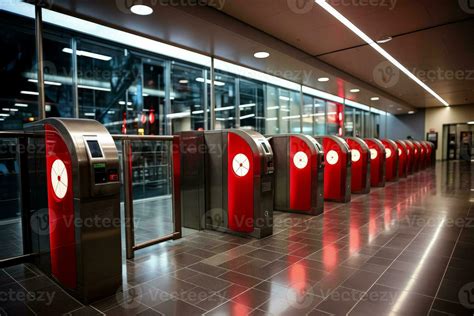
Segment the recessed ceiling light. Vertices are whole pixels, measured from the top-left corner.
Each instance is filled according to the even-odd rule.
[[[350,92],[353,93],[359,93],[360,91],[360,89],[351,89]]]
[[[473,125],[474,125],[474,121],[471,121],[466,124]]]
[[[330,79],[327,77],[322,77],[317,79],[319,80],[317,81],[322,82],[328,82]]]
[[[269,53],[264,51],[262,51],[254,53],[254,57],[260,59],[264,59],[269,57],[270,55]]]
[[[153,13],[153,9],[150,7],[145,5],[137,4],[138,5],[133,5],[130,9],[132,13],[143,16],[152,14]]]
[[[403,109],[401,108],[397,108],[398,111],[401,111]]]
[[[391,55],[349,20],[338,11],[330,4],[325,0],[315,0],[318,5],[319,5],[343,24],[354,33],[358,36],[380,54],[420,86],[428,92],[439,101],[446,106],[449,106],[449,103],[447,102],[433,90]]]
[[[185,79],[181,79],[183,80],[179,80],[180,85],[181,84],[185,84],[189,83],[189,81]]]
[[[387,36],[383,37],[376,41],[378,42],[376,43],[383,44],[390,42],[393,38],[390,36]]]
[[[415,111],[409,111],[408,114],[410,114],[410,115],[415,113]]]
[[[372,97],[371,100],[374,101],[378,101],[381,99],[378,97]]]

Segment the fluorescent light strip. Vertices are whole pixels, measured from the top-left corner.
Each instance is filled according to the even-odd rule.
[[[133,34],[78,18],[70,16],[47,9],[42,9],[43,15],[43,21],[57,26],[90,35],[96,37],[145,50],[151,52],[205,66],[210,67],[211,63],[211,57],[163,43],[144,37]],[[35,6],[19,0],[1,1],[0,8],[6,11],[32,18],[35,17]]]
[[[258,71],[241,66],[224,61],[223,60],[215,59],[214,64],[215,69],[221,70],[241,76],[272,84],[278,86],[292,90],[299,91],[300,89],[300,85],[296,83],[287,80],[271,75]]]
[[[242,120],[255,117],[255,114],[248,114],[250,115],[241,116],[240,119]]]
[[[172,113],[167,115],[166,117],[169,119],[174,119],[190,117],[191,116],[191,112],[189,111],[183,111],[185,112]]]
[[[100,91],[111,92],[111,89],[107,88],[96,87],[92,86],[83,85],[79,85],[76,87],[83,89],[87,89]]]
[[[215,111],[221,111],[232,110],[236,108],[233,106],[226,106],[228,107],[215,108]]]
[[[28,104],[20,103],[16,103],[15,106],[20,107],[28,107]]]
[[[324,0],[315,0],[315,2],[332,15],[363,40],[373,48],[395,66],[409,77],[428,92],[446,106],[449,106],[449,103],[442,98],[435,92],[412,73],[404,66],[399,62],[380,46],[345,17]]]
[[[284,120],[299,119],[301,116],[300,115],[296,115],[294,116],[287,116],[281,118]]]
[[[273,106],[271,107],[267,107],[267,110],[277,110],[281,107],[277,106]]]
[[[346,105],[350,106],[354,108],[360,109],[366,111],[370,111],[370,107],[366,105],[358,103],[354,101],[348,100],[347,99],[344,101],[345,105]]]
[[[325,92],[315,89],[309,87],[303,86],[302,89],[303,93],[307,94],[321,98],[339,103],[344,103],[344,99],[341,97],[336,96],[329,93]]]
[[[79,56],[87,57],[104,61],[109,61],[113,58],[112,57],[100,54],[89,52],[88,51],[76,50],[76,55]],[[73,52],[74,51],[70,48],[63,48],[62,52],[63,51],[65,53],[72,54]]]
[[[39,92],[29,91],[21,91],[21,94],[29,95],[33,95],[38,96],[39,94]]]
[[[254,103],[250,103],[248,104],[244,104],[239,106],[241,109],[254,107],[257,105]]]
[[[61,86],[62,86],[62,83],[49,81],[44,81],[45,85]],[[28,81],[34,83],[38,83],[38,80],[34,79],[28,79]]]
[[[0,117],[9,117],[10,115],[11,114],[0,113]]]

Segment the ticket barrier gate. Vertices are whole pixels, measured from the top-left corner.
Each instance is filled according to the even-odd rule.
[[[352,174],[351,185],[351,189],[352,193],[357,194],[366,194],[370,193],[371,183],[370,178],[370,151],[368,146],[366,142],[362,139],[355,137],[346,138],[347,143],[351,151],[352,168],[351,169]]]
[[[429,167],[431,163],[430,161],[431,159],[431,146],[425,141],[420,141],[420,143],[423,148],[424,153],[423,160],[423,168],[425,169]]]
[[[391,182],[395,182],[399,180],[399,174],[398,170],[399,166],[399,158],[398,147],[396,143],[392,140],[388,139],[383,139],[382,142],[385,147],[386,153],[386,181]]]
[[[427,145],[428,143],[429,151],[429,162],[430,166],[434,165],[436,162],[436,151],[435,144],[429,141],[426,141]]]
[[[429,167],[433,164],[434,158],[433,160],[434,144],[428,141],[424,141],[425,147],[427,151],[426,162],[426,166]]]
[[[119,158],[115,144],[109,132],[97,121],[80,119],[60,119],[50,118],[27,125],[24,132],[38,136],[29,139],[28,164],[28,175],[25,180],[29,183],[28,198],[24,199],[29,203],[31,227],[25,233],[31,244],[31,252],[39,254],[32,260],[38,267],[53,278],[69,293],[83,302],[88,303],[114,294],[122,285],[122,267],[121,244]]]
[[[414,173],[415,173],[421,170],[422,153],[422,149],[420,144],[418,141],[412,140],[411,142],[413,143],[414,147],[414,165],[413,163]]]
[[[402,141],[406,144],[407,150],[407,167],[408,175],[410,175],[414,174],[415,170],[414,168],[415,160],[415,148],[414,144],[411,141],[407,140]]]
[[[399,178],[406,178],[407,176],[407,169],[408,167],[407,162],[408,158],[407,153],[407,146],[403,141],[397,140],[396,143],[398,149],[397,151],[399,158],[398,170]]]
[[[371,187],[384,187],[386,182],[385,178],[386,166],[386,154],[385,147],[381,141],[377,139],[373,138],[364,139],[369,147],[371,156]]]
[[[320,144],[313,138],[309,136],[300,134],[293,134],[289,135],[276,135],[268,138],[270,144],[274,155],[274,163],[275,167],[274,180],[274,209],[280,211],[296,212],[311,215],[318,215],[322,213],[324,209],[324,153]]]
[[[322,137],[315,137],[319,142],[323,144],[323,148],[325,155],[324,187],[324,200],[343,203],[347,203],[351,201],[351,152],[348,145],[345,140],[337,136],[326,136]]]
[[[196,229],[208,229],[261,238],[271,235],[273,231],[273,176],[274,170],[272,149],[266,138],[257,132],[240,130],[226,130],[222,131],[193,131],[180,133],[181,139],[181,165],[182,221],[184,227]]]

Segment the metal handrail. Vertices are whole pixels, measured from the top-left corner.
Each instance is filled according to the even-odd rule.
[[[0,138],[22,138],[26,137],[31,138],[43,138],[44,136],[40,134],[32,133],[26,133],[22,131],[0,131]]]
[[[122,160],[123,164],[124,194],[125,217],[126,253],[127,259],[133,258],[135,251],[166,241],[178,239],[182,237],[181,217],[181,208],[179,172],[180,165],[179,150],[180,139],[179,136],[156,136],[148,135],[144,136],[138,135],[111,135],[115,141],[121,141],[123,150]],[[172,193],[173,191],[172,207],[174,226],[174,233],[139,244],[135,244],[135,238],[134,215],[133,204],[132,161],[132,141],[164,141],[172,143],[172,149],[170,153],[172,156],[171,162],[172,178]]]
[[[114,140],[118,141],[119,140],[126,140],[145,141],[172,141],[179,137],[178,136],[174,136],[154,135],[129,135],[113,134],[115,135],[110,135],[112,136]]]

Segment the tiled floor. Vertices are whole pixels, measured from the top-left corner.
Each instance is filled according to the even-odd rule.
[[[210,231],[196,233],[174,242],[170,242],[138,252],[135,259],[124,263],[124,292],[86,307],[73,300],[44,277],[23,266],[10,268],[0,272],[1,294],[10,289],[15,293],[58,293],[48,306],[48,300],[13,300],[1,303],[0,316],[4,311],[10,315],[36,314],[53,315],[75,310],[72,315],[201,315],[332,315],[473,315],[474,309],[474,222],[470,220],[474,211],[474,174],[470,164],[454,163],[439,163],[435,169],[427,170],[381,189],[374,189],[370,195],[354,196],[350,204],[327,203],[324,216],[312,217],[281,213],[276,213],[274,236],[261,240],[247,239]]]

